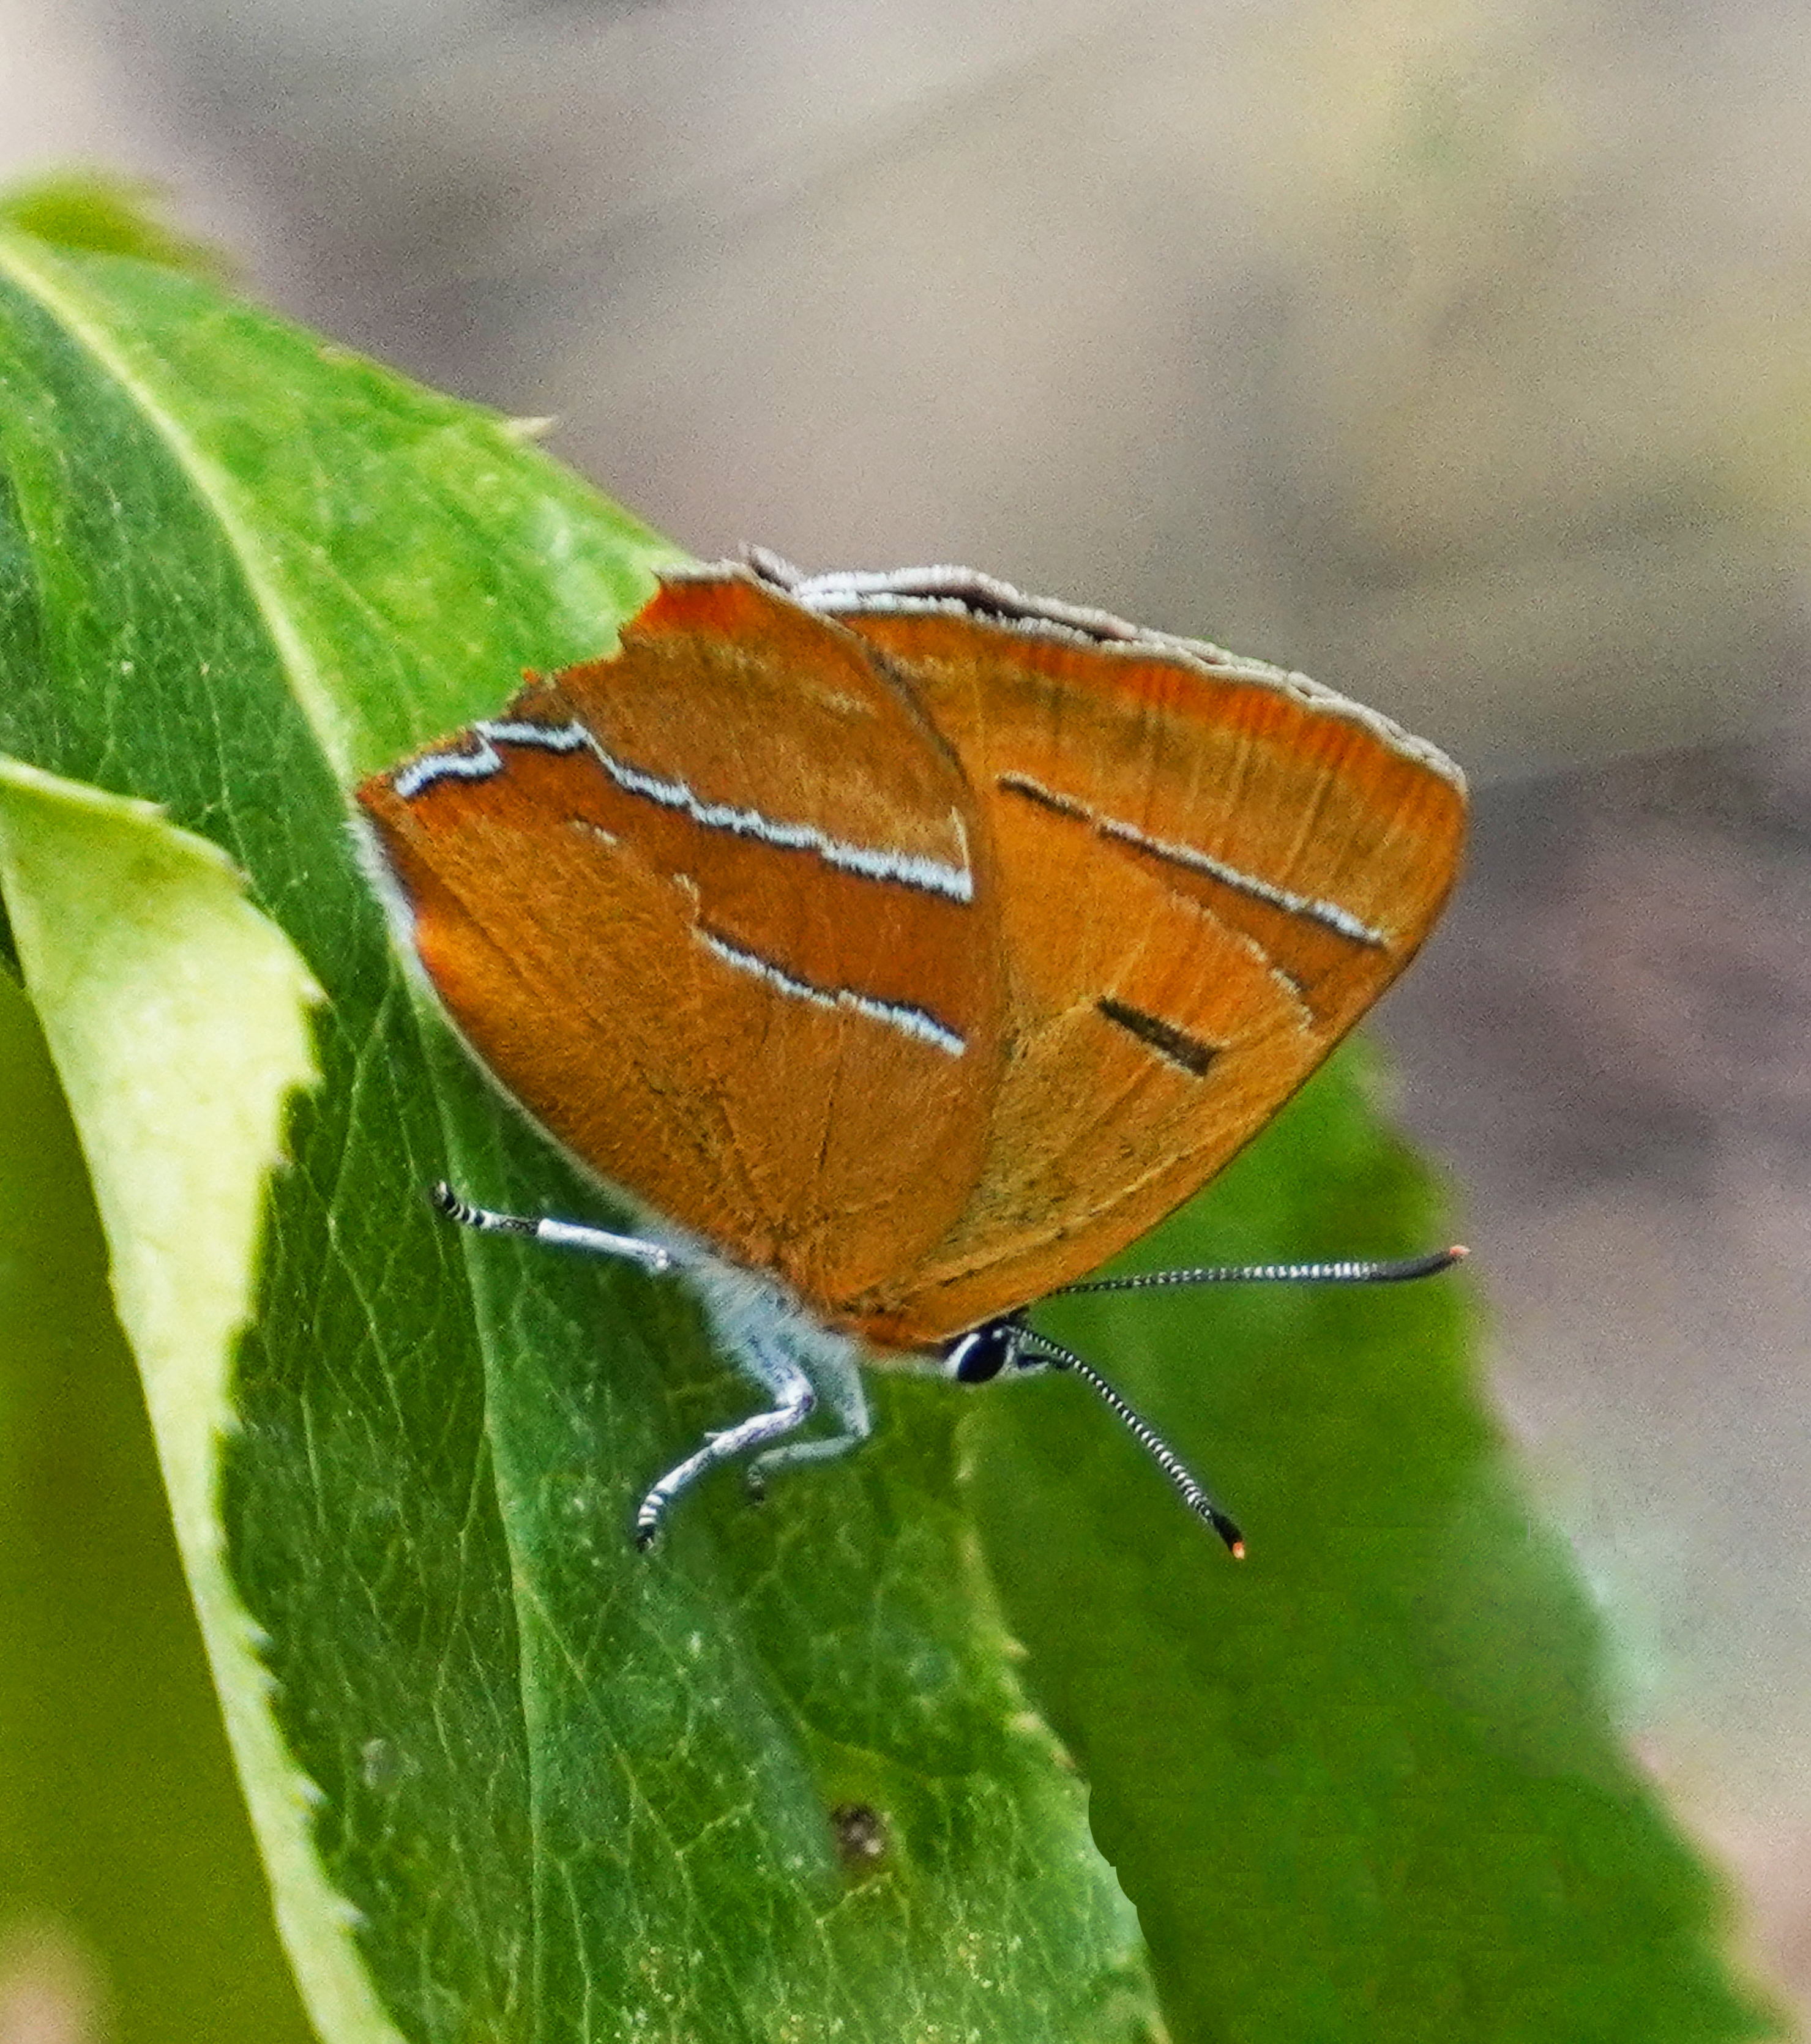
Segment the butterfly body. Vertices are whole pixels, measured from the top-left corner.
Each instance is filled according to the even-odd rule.
[[[951,569],[808,578],[761,556],[668,576],[609,657],[530,684],[503,711],[371,779],[359,791],[406,933],[451,1019],[498,1081],[565,1148],[670,1229],[680,1260],[723,1266],[706,1291],[718,1331],[779,1402],[828,1406],[851,1433],[865,1424],[854,1357],[921,1358],[1089,1271],[1179,1204],[1259,1129],[1413,955],[1452,883],[1463,826],[1463,780],[1436,750],[1302,678]]]

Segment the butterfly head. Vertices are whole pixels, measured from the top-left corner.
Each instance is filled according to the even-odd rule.
[[[946,1343],[940,1352],[944,1367],[953,1382],[971,1385],[989,1382],[1011,1365],[1023,1368],[1039,1366],[1045,1359],[1032,1354],[1026,1343],[1027,1329],[1016,1316],[997,1318],[967,1331]]]

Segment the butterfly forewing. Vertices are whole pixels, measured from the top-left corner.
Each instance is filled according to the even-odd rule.
[[[981,1166],[1002,1002],[998,947],[984,936],[997,912],[990,834],[959,765],[909,696],[851,635],[737,574],[671,580],[624,634],[620,654],[528,687],[504,712],[366,783],[359,793],[407,907],[417,954],[452,1019],[502,1086],[589,1167],[744,1264],[777,1274],[823,1310],[895,1278],[949,1228]]]

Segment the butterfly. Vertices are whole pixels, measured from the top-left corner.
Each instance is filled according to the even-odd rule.
[[[421,749],[359,788],[375,874],[405,939],[464,1042],[527,1115],[640,1216],[638,1235],[494,1212],[435,1189],[454,1220],[686,1274],[723,1345],[766,1397],[760,1410],[712,1435],[647,1492],[635,1537],[649,1545],[674,1499],[714,1465],[745,1458],[756,1487],[775,1470],[840,1454],[870,1431],[862,1362],[929,1364],[966,1383],[1052,1366],[1081,1374],[1156,1457],[1188,1503],[1239,1551],[1238,1528],[1094,1366],[1029,1326],[1028,1304],[1079,1281],[1196,1191],[1265,1124],[1415,954],[1454,884],[1465,826],[1464,778],[1439,750],[1305,677],[952,567],[808,574],[758,549],[746,562],[667,571],[612,655],[528,683],[502,713]],[[1286,1275],[1355,1282],[1424,1274],[1462,1251],[1405,1262],[1168,1273],[1121,1285]]]

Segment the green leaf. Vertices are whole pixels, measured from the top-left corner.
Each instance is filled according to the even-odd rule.
[[[1131,1912],[1087,1838],[1079,1791],[1019,1693],[952,1473],[958,1403],[934,1384],[890,1390],[878,1450],[749,1510],[732,1484],[699,1499],[652,1560],[626,1539],[639,1488],[748,1394],[711,1361],[681,1291],[448,1231],[423,1197],[443,1174],[506,1204],[597,1212],[598,1203],[476,1074],[397,968],[347,832],[346,781],[510,692],[517,672],[599,652],[673,551],[544,458],[521,430],[433,395],[171,273],[106,257],[65,258],[19,236],[0,240],[0,746],[61,781],[10,778],[5,885],[23,965],[96,1180],[121,1317],[146,1381],[190,1577],[302,1996],[325,2037],[1131,2038],[1149,2032]],[[298,1083],[305,1020],[318,1079],[289,1093],[286,1167],[272,1172],[274,1104]],[[839,1854],[857,1811],[879,1817],[880,1858]]]
[[[39,1992],[94,1969],[97,1994],[133,2044],[299,2044],[310,2034],[278,1942],[182,1574],[142,1395],[108,1287],[106,1247],[74,1130],[35,1018],[16,984],[0,974],[0,2009],[7,2006],[7,1972],[62,1953]]]
[[[64,250],[79,250],[129,256],[205,279],[225,281],[234,267],[223,253],[179,230],[159,217],[168,198],[161,185],[95,167],[60,170],[0,188],[0,221]]]
[[[626,1539],[642,1487],[748,1394],[709,1358],[682,1289],[446,1229],[423,1196],[441,1175],[504,1207],[598,1214],[602,1201],[494,1094],[395,964],[345,828],[349,781],[509,694],[517,671],[597,655],[674,550],[540,455],[522,430],[421,390],[175,273],[0,233],[0,747],[31,764],[0,783],[1,871],[21,962],[94,1178],[119,1312],[145,1381],[186,1563],[303,1999],[326,2038],[1111,2039],[1152,2034],[1149,1992],[1126,1902],[1083,1827],[1079,1787],[1021,1693],[993,1582],[1050,1719],[1089,1777],[1094,1829],[1140,1909],[1174,2038],[1730,2038],[1766,2034],[1771,2018],[1729,1974],[1721,1896],[1618,1749],[1589,1614],[1552,1541],[1531,1528],[1470,1374],[1455,1288],[1071,1302],[1049,1324],[1106,1365],[1219,1486],[1247,1525],[1253,1558],[1231,1564],[1077,1385],[1055,1378],[979,1393],[885,1379],[872,1446],[747,1508],[732,1482],[706,1487],[650,1559]],[[1182,1262],[1425,1247],[1434,1223],[1425,1181],[1375,1129],[1350,1070],[1332,1072],[1141,1258]],[[960,1424],[992,1581],[954,1477]]]
[[[229,861],[210,842],[170,828],[152,805],[102,793],[14,762],[0,762],[0,883],[11,904],[19,955],[87,1161],[108,1244],[114,1303],[140,1370],[176,1531],[241,1776],[278,1893],[291,1952],[303,1954],[317,2010],[330,2009],[346,2034],[379,2034],[344,1918],[305,1835],[305,1797],[263,1705],[255,1632],[225,1571],[217,1504],[217,1446],[235,1423],[228,1374],[235,1341],[252,1316],[263,1188],[279,1157],[286,1097],[314,1077],[305,1015],[319,993],[283,936],[245,903]]]
[[[978,1423],[974,1493],[1009,1624],[1027,1647],[1029,1683],[1091,1784],[1094,1831],[1137,1905],[1176,2036],[1236,2040],[1695,2041],[1786,2034],[1779,2014],[1731,1975],[1728,1902],[1623,1750],[1604,1676],[1600,1629],[1560,1542],[1530,1515],[1468,1362],[1475,1319],[1462,1285],[1444,1280],[1366,1289],[1262,1287],[1211,1294],[1179,1314],[1173,1297],[1102,1297],[1045,1308],[1040,1324],[1104,1366],[1236,1512],[1251,1550],[1243,1567],[1204,1567],[1171,1500],[1076,1387],[992,1403]],[[1125,1269],[1409,1252],[1441,1241],[1441,1216],[1424,1170],[1376,1125],[1363,1055],[1343,1053],[1202,1197],[1140,1245]],[[1075,1585],[1093,1585],[1086,1627],[1075,1623]]]

